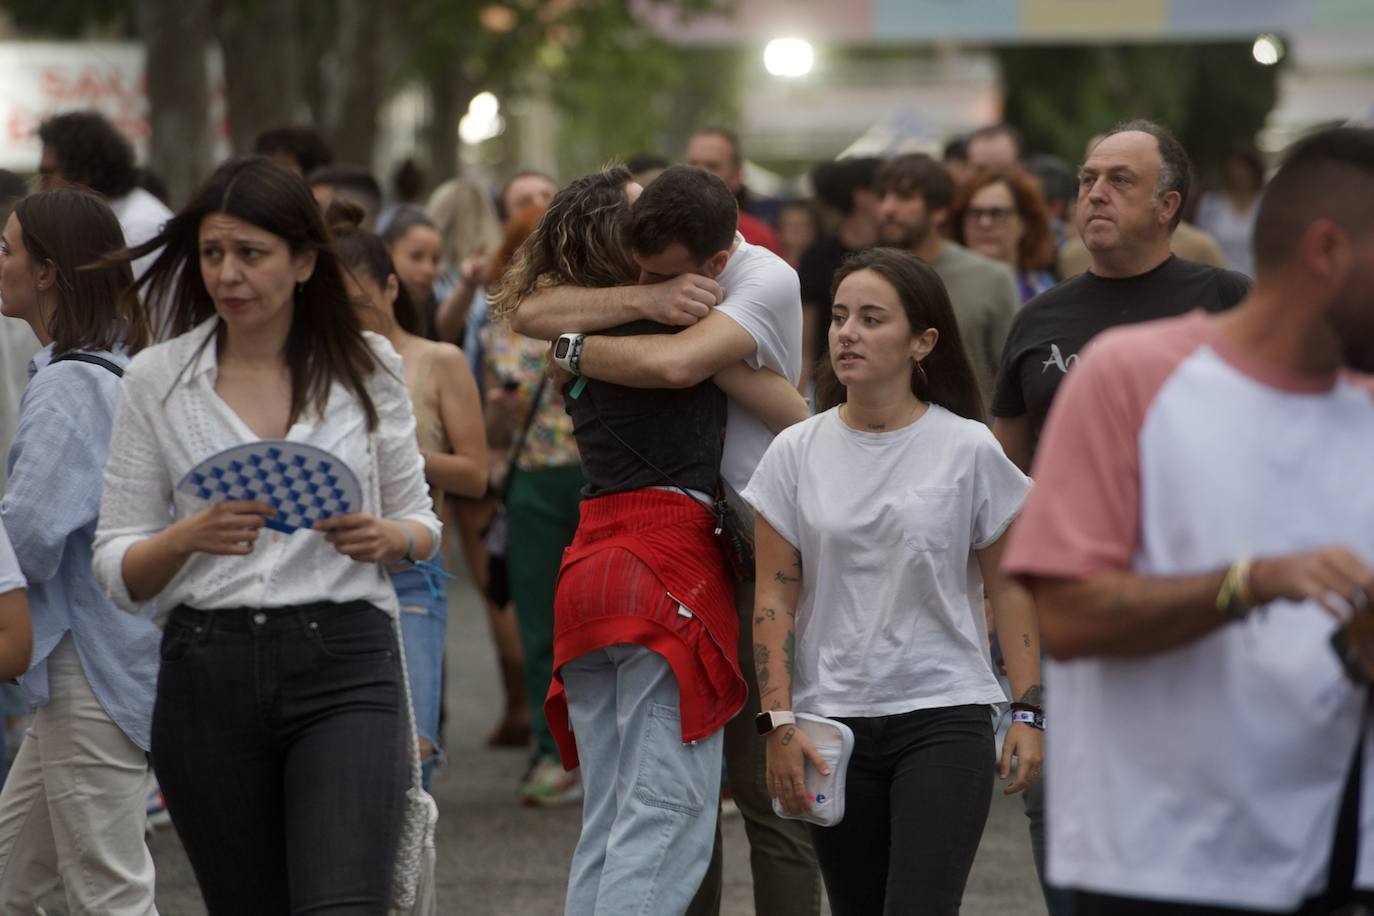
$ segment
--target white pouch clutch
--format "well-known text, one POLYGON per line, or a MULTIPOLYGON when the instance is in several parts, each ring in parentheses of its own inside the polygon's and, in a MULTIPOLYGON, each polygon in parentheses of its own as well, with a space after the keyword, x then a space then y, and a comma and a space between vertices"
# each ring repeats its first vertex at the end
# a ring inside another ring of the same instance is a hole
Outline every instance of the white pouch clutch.
MULTIPOLYGON (((854 734, 846 724, 833 719, 800 712, 795 713, 796 725, 811 741, 830 770, 829 775, 822 775, 808 760, 805 765, 804 778, 810 810, 794 817, 821 826, 833 826, 841 821, 844 815, 845 796, 844 791, 848 764, 854 747, 854 734)), ((781 817, 791 817, 785 813, 776 798, 773 802, 774 813, 781 817)))

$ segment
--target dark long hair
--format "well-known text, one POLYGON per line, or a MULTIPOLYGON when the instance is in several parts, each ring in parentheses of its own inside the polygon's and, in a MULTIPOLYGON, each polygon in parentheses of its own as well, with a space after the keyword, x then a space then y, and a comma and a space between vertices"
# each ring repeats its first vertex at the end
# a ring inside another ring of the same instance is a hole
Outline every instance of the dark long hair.
POLYGON ((361 273, 366 276, 381 289, 385 289, 388 277, 397 276, 398 292, 393 308, 394 317, 401 329, 418 336, 424 336, 419 311, 400 280, 384 239, 360 226, 366 215, 362 208, 351 202, 336 198, 326 210, 326 219, 335 239, 335 247, 342 267, 356 276, 361 273))
MULTIPOLYGON (((963 417, 982 422, 985 418, 983 401, 973 368, 967 354, 947 291, 938 274, 924 261, 906 252, 890 248, 875 248, 857 253, 846 260, 836 272, 831 291, 831 300, 845 277, 862 270, 872 270, 895 289, 914 336, 932 327, 938 332, 937 344, 918 369, 914 366, 911 375, 911 390, 919 400, 937 404, 963 417)), ((826 410, 847 400, 845 387, 837 380, 828 352, 817 365, 816 394, 818 408, 826 410)))
POLYGON ((118 220, 106 202, 91 192, 73 188, 38 192, 19 201, 13 211, 21 230, 22 243, 33 262, 49 262, 55 267, 58 304, 49 321, 48 332, 54 341, 54 353, 85 349, 109 351, 122 344, 128 353, 135 353, 145 345, 149 334, 145 309, 138 297, 122 295, 134 283, 129 263, 103 261, 110 253, 122 250, 126 243, 118 220))
POLYGON ((292 322, 285 345, 285 357, 292 383, 290 422, 294 423, 309 407, 323 413, 331 384, 337 380, 358 399, 366 414, 369 430, 376 429, 377 413, 365 381, 380 365, 362 335, 361 321, 349 302, 335 250, 317 204, 303 178, 285 167, 263 156, 251 156, 225 161, 154 238, 121 254, 129 260, 161 250, 145 274, 125 296, 142 293, 147 301, 165 303, 170 310, 172 334, 182 334, 216 313, 203 280, 199 260, 199 230, 204 217, 218 212, 243 220, 286 241, 292 253, 314 252, 317 260, 311 276, 296 293, 292 322))

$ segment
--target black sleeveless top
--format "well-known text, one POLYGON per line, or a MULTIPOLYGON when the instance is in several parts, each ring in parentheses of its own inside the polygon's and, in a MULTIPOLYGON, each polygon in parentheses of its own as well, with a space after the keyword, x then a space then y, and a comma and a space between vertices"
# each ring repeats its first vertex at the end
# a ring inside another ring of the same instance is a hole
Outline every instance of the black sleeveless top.
MULTIPOLYGON (((577 380, 564 388, 565 407, 572 420, 586 482, 583 497, 593 497, 653 487, 682 487, 713 495, 717 487, 726 418, 726 396, 709 380, 684 389, 638 389, 590 379, 577 398, 572 396, 577 380)), ((639 320, 601 333, 611 336, 630 336, 679 332, 680 328, 639 320)))

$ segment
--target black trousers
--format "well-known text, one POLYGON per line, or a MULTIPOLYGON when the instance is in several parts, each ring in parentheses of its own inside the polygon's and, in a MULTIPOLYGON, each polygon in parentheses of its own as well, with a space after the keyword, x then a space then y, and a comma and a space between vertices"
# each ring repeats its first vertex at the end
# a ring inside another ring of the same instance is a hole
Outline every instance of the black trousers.
POLYGON ((162 638, 162 659, 152 724, 152 763, 211 916, 325 914, 382 916, 387 910, 406 785, 404 695, 393 625, 386 613, 362 601, 346 604, 322 603, 285 608, 202 611, 183 606, 174 609, 162 638))
POLYGON ((921 710, 886 717, 841 719, 855 732, 855 746, 846 778, 845 818, 832 828, 812 827, 812 836, 833 916, 864 916, 922 914, 957 914, 988 815, 994 782, 995 746, 989 706, 972 705, 921 710))

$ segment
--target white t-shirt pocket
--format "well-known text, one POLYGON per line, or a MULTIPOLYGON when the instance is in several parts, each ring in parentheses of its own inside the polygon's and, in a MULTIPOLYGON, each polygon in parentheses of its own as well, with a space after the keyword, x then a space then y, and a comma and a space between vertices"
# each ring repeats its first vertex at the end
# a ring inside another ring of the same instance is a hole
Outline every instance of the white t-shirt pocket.
POLYGON ((967 525, 959 511, 959 489, 919 487, 907 489, 902 496, 901 517, 904 544, 910 549, 925 552, 946 550, 959 538, 967 538, 967 525))

